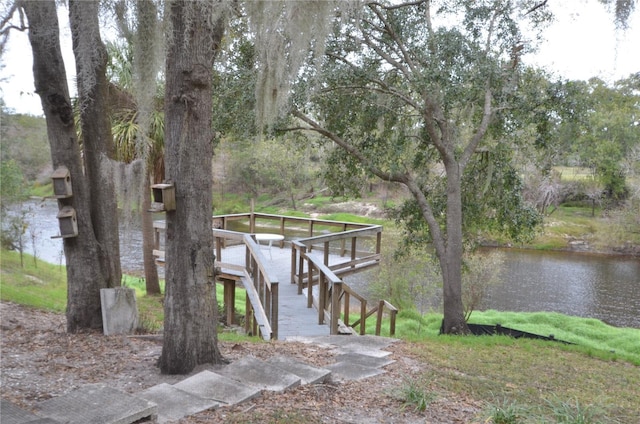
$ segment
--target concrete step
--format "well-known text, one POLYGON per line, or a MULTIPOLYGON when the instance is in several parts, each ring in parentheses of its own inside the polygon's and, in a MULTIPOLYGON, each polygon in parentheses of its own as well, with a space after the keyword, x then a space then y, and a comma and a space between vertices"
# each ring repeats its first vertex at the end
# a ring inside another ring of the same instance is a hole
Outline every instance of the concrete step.
POLYGON ((163 383, 152 387, 135 395, 138 397, 157 404, 157 424, 163 424, 169 422, 176 421, 184 417, 198 413, 205 410, 219 407, 221 403, 211 399, 206 399, 179 389, 167 383, 163 383))
POLYGON ((234 405, 253 398, 260 395, 260 389, 220 374, 209 371, 203 371, 176 384, 175 383, 174 387, 202 398, 207 399, 214 400, 224 405, 234 405))
POLYGON ((34 414, 2 400, 0 424, 84 424, 88 423, 111 424, 129 424, 143 419, 154 420, 161 424, 175 421, 208 409, 241 403, 260 395, 262 391, 280 392, 302 384, 319 384, 331 379, 337 381, 357 380, 371 377, 386 372, 381 368, 395 361, 386 357, 391 353, 382 349, 394 343, 394 339, 372 336, 322 336, 318 337, 294 337, 295 341, 314 344, 335 354, 336 363, 322 368, 315 367, 287 356, 275 356, 264 362, 250 355, 215 371, 203 371, 173 385, 164 383, 152 387, 133 396, 121 391, 100 385, 87 385, 61 396, 39 403, 34 414))
POLYGON ((393 360, 386 357, 388 356, 381 356, 359 353, 351 352, 336 355, 335 359, 337 363, 343 362, 361 365, 372 368, 382 368, 396 361, 393 360))
POLYGON ((301 380, 301 385, 323 383, 329 378, 331 371, 325 368, 318 368, 296 360, 286 356, 276 356, 268 359, 266 363, 274 366, 287 372, 298 376, 301 380))
POLYGON ((3 399, 0 402, 0 424, 61 424, 59 422, 49 418, 43 418, 19 407, 3 399))
POLYGON ((334 381, 342 381, 359 380, 375 376, 386 372, 381 368, 394 362, 386 357, 391 353, 382 349, 394 343, 396 339, 374 336, 358 336, 331 335, 318 337, 296 337, 292 341, 314 344, 327 349, 336 354, 336 363, 324 367, 332 372, 331 377, 334 381))
POLYGON ((332 372, 332 380, 340 382, 366 379, 384 373, 385 371, 380 369, 352 363, 344 362, 337 362, 339 363, 332 364, 326 367, 332 372))
POLYGON ((348 353, 340 354, 336 356, 336 363, 332 364, 326 367, 332 372, 332 378, 336 381, 344 381, 359 380, 372 377, 384 373, 383 367, 395 361, 388 359, 384 356, 380 356, 380 354, 373 355, 350 352, 348 353))
POLYGON ((130 424, 146 418, 151 420, 155 419, 157 412, 157 405, 144 399, 133 396, 119 390, 96 384, 83 386, 64 395, 46 400, 36 405, 37 415, 66 424, 85 424, 89 423, 112 424, 130 424))
POLYGON ((269 366, 263 361, 251 356, 247 356, 226 366, 217 372, 229 378, 255 387, 261 390, 279 392, 281 392, 301 384, 301 378, 296 375, 283 370, 274 366, 269 366))

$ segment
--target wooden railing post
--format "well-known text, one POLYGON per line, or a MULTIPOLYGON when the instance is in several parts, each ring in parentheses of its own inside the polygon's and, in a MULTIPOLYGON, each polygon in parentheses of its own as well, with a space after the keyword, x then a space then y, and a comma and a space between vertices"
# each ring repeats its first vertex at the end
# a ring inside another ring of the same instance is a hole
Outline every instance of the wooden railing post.
POLYGON ((276 282, 272 282, 271 287, 271 300, 272 304, 271 309, 271 314, 270 318, 272 331, 272 337, 277 340, 278 336, 278 324, 279 310, 278 306, 279 298, 279 284, 276 282))
POLYGON ((361 308, 360 329, 360 335, 365 335, 366 333, 366 320, 367 312, 366 307, 367 309, 367 304, 366 300, 362 300, 364 301, 361 301, 361 308))
POLYGON ((390 336, 394 336, 395 335, 396 319, 397 311, 398 310, 394 309, 390 311, 390 336))
MULTIPOLYGON (((357 237, 352 237, 351 250, 351 261, 355 261, 357 252, 357 247, 356 249, 357 241, 357 237)), ((350 267, 353 269, 355 269, 355 263, 350 267)))
POLYGON ((216 260, 218 261, 222 261, 222 248, 224 243, 224 239, 220 237, 215 237, 215 242, 216 260))
POLYGON ((332 283, 331 296, 331 325, 330 334, 334 335, 338 333, 338 323, 340 316, 340 300, 342 289, 342 281, 332 283))
POLYGON ((346 291, 344 291, 344 307, 343 318, 344 322, 347 327, 349 326, 349 322, 350 302, 350 293, 346 291))
POLYGON ((297 264, 297 248, 294 242, 291 245, 291 261, 290 276, 291 274, 290 283, 295 285, 296 281, 296 276, 298 275, 296 266, 297 264))
POLYGON ((313 271, 314 267, 311 261, 307 261, 308 272, 307 287, 307 307, 310 308, 313 306, 313 271))
POLYGON ((306 246, 301 246, 297 249, 299 250, 298 256, 299 254, 298 263, 298 295, 301 295, 303 293, 304 277, 304 267, 306 252, 306 246))
POLYGON ((378 307, 377 313, 376 330, 376 335, 379 336, 381 332, 381 326, 383 314, 384 306, 384 300, 380 300, 378 307))
POLYGON ((318 287, 318 324, 320 325, 324 324, 324 317, 326 308, 328 291, 327 288, 327 282, 324 274, 319 270, 318 287))
POLYGON ((245 333, 248 334, 250 333, 252 322, 252 315, 253 317, 251 302, 248 296, 247 296, 245 300, 245 326, 244 324, 245 333))

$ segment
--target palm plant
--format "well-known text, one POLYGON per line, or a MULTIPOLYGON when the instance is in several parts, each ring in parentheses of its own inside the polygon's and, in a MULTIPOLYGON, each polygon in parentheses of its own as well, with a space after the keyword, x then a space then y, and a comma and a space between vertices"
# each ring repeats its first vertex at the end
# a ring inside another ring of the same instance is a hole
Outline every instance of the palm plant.
POLYGON ((141 125, 139 109, 133 95, 132 56, 133 51, 130 42, 123 45, 108 42, 107 47, 111 59, 109 65, 107 74, 110 82, 109 93, 112 127, 115 149, 115 156, 118 161, 129 164, 137 160, 143 161, 144 173, 144 185, 140 209, 143 240, 143 256, 146 287, 147 294, 160 294, 160 289, 157 271, 152 253, 154 247, 153 218, 149 212, 151 199, 150 194, 150 181, 159 182, 164 178, 164 116, 162 108, 162 93, 156 94, 148 121, 141 125))

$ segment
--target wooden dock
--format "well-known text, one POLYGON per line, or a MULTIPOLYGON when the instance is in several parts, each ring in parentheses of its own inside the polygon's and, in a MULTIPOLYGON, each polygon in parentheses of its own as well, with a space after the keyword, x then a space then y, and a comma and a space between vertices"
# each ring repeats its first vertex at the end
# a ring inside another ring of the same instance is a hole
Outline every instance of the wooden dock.
MULTIPOLYGON (((365 335, 367 318, 375 315, 375 334, 380 335, 383 318, 388 317, 390 336, 395 335, 395 320, 398 310, 387 301, 370 302, 344 283, 342 278, 380 265, 382 226, 253 213, 212 216, 212 226, 218 283, 224 283, 223 305, 228 322, 233 322, 236 287, 245 288, 247 295, 245 322, 245 332, 265 339, 335 335, 346 333, 365 335), (230 223, 244 222, 250 233, 228 230, 230 223)), ((166 225, 164 221, 154 221, 155 245, 153 252, 158 264, 163 265, 165 260, 164 241, 166 225)))
MULTIPOLYGON (((299 295, 297 285, 291 283, 291 249, 287 246, 283 248, 273 245, 270 249, 271 256, 267 246, 262 246, 261 250, 263 251, 267 266, 277 278, 279 283, 278 339, 283 340, 293 337, 301 337, 324 336, 330 334, 330 327, 326 324, 318 325, 318 311, 314 308, 307 308, 307 298, 305 294, 299 295)), ((224 258, 228 261, 232 258, 237 258, 239 264, 244 260, 244 246, 236 246, 223 249, 224 258)))

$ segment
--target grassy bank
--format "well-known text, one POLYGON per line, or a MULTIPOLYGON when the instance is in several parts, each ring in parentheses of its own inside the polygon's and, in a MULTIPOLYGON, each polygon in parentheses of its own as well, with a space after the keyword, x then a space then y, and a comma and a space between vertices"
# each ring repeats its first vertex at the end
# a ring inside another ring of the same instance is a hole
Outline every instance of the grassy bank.
MULTIPOLYGON (((2 300, 63 314, 66 308, 67 290, 65 267, 48 263, 40 260, 35 260, 33 256, 25 254, 22 267, 19 253, 12 251, 1 250, 0 255, 0 298, 2 300)), ((162 296, 146 295, 144 279, 125 275, 121 285, 136 289, 136 298, 139 315, 139 323, 141 331, 155 332, 163 326, 163 311, 162 296)), ((235 306, 237 313, 244 316, 245 300, 245 293, 243 289, 238 289, 236 293, 235 306)), ((222 285, 216 285, 218 300, 223 298, 222 285)), ((234 334, 221 333, 221 340, 227 337, 231 339, 235 338, 234 334)), ((164 291, 164 281, 161 281, 161 287, 164 291)))
MULTIPOLYGON (((556 344, 558 349, 566 349, 579 351, 586 355, 609 361, 624 361, 640 366, 640 329, 619 328, 608 325, 599 320, 582 318, 547 312, 525 313, 490 311, 474 311, 470 321, 478 324, 501 325, 544 336, 553 335, 556 339, 570 342, 576 346, 556 344)), ((31 255, 24 255, 23 267, 18 252, 2 250, 0 266, 1 274, 0 296, 3 301, 8 301, 60 313, 64 312, 66 305, 66 272, 64 267, 36 260, 31 255)), ((434 313, 422 315, 414 311, 406 310, 399 313, 396 325, 396 336, 409 341, 418 342, 429 340, 436 342, 442 339, 438 336, 442 315, 434 313)), ((141 321, 147 330, 152 331, 159 329, 163 321, 162 299, 158 296, 148 296, 145 292, 144 278, 124 276, 122 284, 135 289, 141 321)), ((235 308, 238 314, 244 315, 245 299, 244 290, 237 289, 235 308)), ((375 319, 371 318, 367 322, 367 334, 375 334, 375 319)), ((388 335, 389 327, 388 322, 382 325, 383 335, 388 335)), ((222 299, 222 285, 217 285, 218 299, 222 299)))
MULTIPOLYGON (((469 322, 476 324, 494 325, 499 324, 503 326, 543 336, 553 335, 555 339, 571 343, 571 345, 549 342, 558 349, 580 352, 585 355, 607 361, 623 361, 640 367, 640 329, 615 327, 608 325, 597 319, 582 318, 551 312, 505 312, 491 310, 474 312, 469 322)), ((444 337, 438 336, 442 318, 441 314, 433 313, 422 315, 414 311, 401 311, 398 316, 396 327, 396 337, 413 342, 431 341, 437 343, 444 337)), ((375 333, 375 320, 371 319, 367 323, 367 334, 375 333)), ((388 322, 382 325, 384 336, 388 335, 388 322)), ((514 340, 508 337, 495 336, 509 340, 514 340)))

